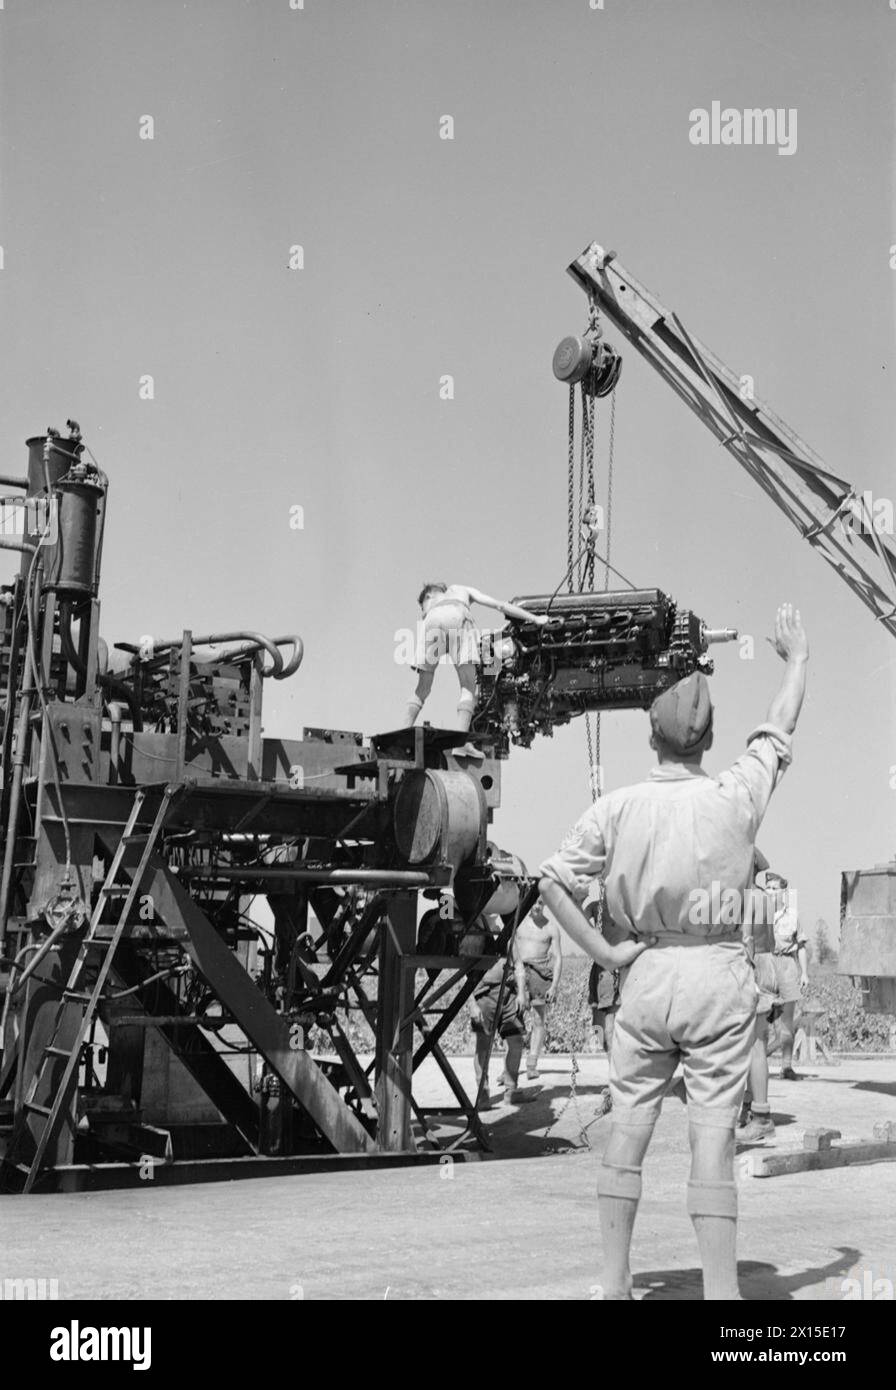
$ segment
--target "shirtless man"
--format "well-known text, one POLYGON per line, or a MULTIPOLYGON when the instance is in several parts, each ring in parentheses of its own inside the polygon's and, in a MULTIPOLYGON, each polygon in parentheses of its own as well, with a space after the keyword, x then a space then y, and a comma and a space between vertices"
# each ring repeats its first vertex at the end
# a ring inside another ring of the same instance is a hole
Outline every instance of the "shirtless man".
POLYGON ((547 1006, 554 1002, 562 973, 562 953, 559 928, 547 915, 540 899, 517 929, 514 940, 514 965, 521 1009, 532 1008, 532 1018, 530 1042, 526 1071, 529 1081, 538 1077, 538 1060, 544 1043, 547 1006))
POLYGON ((446 653, 456 668, 460 689, 458 705, 458 727, 463 731, 469 730, 475 706, 476 666, 479 660, 479 634, 470 612, 471 604, 476 603, 495 610, 509 618, 543 625, 548 618, 534 615, 522 608, 496 600, 467 585, 449 585, 439 582, 425 584, 418 597, 423 619, 415 669, 419 675, 416 690, 407 707, 404 728, 414 724, 431 690, 436 670, 441 659, 446 653))

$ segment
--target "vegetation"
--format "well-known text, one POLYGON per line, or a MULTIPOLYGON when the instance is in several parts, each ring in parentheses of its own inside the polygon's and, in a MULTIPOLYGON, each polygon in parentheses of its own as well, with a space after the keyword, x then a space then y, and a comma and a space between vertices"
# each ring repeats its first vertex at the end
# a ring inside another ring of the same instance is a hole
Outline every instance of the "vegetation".
MULTIPOLYGON (((861 1008, 861 995, 849 978, 834 974, 826 960, 810 969, 811 982, 809 997, 823 1006, 825 1011, 817 1021, 816 1034, 833 1051, 886 1051, 891 1049, 895 1022, 890 1016, 869 1014, 861 1008)), ((548 1031, 545 1050, 552 1053, 586 1052, 592 1050, 590 1009, 587 1003, 587 984, 590 962, 582 957, 567 957, 565 961, 558 999, 548 1011, 548 1031)), ((474 1048, 474 1037, 469 1022, 469 1009, 464 1009, 445 1034, 441 1044, 448 1054, 471 1053, 474 1048)), ((373 1048, 372 1034, 358 1012, 352 1011, 347 1030, 353 1044, 364 1052, 373 1048)), ((318 1039, 312 1037, 312 1043, 328 1051, 326 1034, 318 1039)), ((449 995, 439 1000, 439 1008, 447 1003, 449 995)), ((423 983, 422 974, 418 979, 418 989, 423 983)), ((434 1025, 439 1019, 435 1017, 428 1021, 434 1025)))

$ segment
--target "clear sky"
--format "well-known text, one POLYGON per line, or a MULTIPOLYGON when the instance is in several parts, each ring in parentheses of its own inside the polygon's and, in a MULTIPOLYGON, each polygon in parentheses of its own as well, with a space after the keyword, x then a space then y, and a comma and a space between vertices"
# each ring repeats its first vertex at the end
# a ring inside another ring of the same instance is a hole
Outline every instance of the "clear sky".
MULTIPOLYGON (((6 471, 21 471, 24 437, 75 415, 112 482, 102 591, 105 634, 111 641, 240 627, 303 634, 306 662, 292 682, 267 688, 266 731, 293 736, 306 724, 376 731, 398 724, 413 678, 393 660, 394 632, 416 620, 415 595, 426 578, 469 583, 503 597, 554 590, 565 569, 566 392, 550 374, 555 342, 584 327, 585 301, 564 268, 593 238, 602 242, 733 368, 841 474, 878 495, 894 497, 893 99, 896 16, 884 0, 680 0, 551 0, 306 0, 301 10, 282 0, 6 0, 0 14, 0 281, 4 334, 0 427, 6 471), (797 148, 692 145, 689 112, 721 105, 797 110, 797 148), (454 376, 455 399, 439 399, 442 375, 454 376), (441 116, 454 117, 454 140, 439 139, 441 116), (289 528, 292 505, 304 507, 304 530, 289 528), (288 268, 293 245, 304 248, 304 270, 288 268), (154 399, 139 398, 142 376, 154 377, 154 399), (153 117, 153 140, 140 139, 142 117, 153 117)), ((811 683, 791 769, 774 800, 759 842, 798 888, 803 919, 838 921, 840 869, 881 862, 896 851, 896 647, 863 607, 637 355, 627 350, 619 392, 613 557, 636 584, 660 586, 709 622, 756 635, 755 660, 717 648, 717 736, 709 770, 731 761, 764 713, 782 667, 764 641, 780 600, 800 605, 812 641, 811 683)), ((590 800, 582 721, 509 758, 494 838, 536 867, 590 800)), ((645 714, 604 716, 603 751, 608 786, 638 779, 650 765, 645 714)), ((453 723, 456 686, 441 671, 429 716, 453 723)))

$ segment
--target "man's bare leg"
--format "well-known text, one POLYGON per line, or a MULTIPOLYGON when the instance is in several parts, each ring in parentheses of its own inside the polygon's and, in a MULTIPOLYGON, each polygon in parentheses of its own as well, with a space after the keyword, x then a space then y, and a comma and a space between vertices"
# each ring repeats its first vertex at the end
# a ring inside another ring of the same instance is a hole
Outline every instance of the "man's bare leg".
POLYGON ((631 1299, 632 1281, 630 1267, 630 1250, 634 1224, 641 1193, 641 1168, 654 1129, 654 1121, 651 1117, 645 1123, 633 1125, 614 1122, 599 1171, 598 1182, 598 1199, 604 1259, 603 1274, 603 1299, 611 1301, 631 1299))
POLYGON ((457 709, 459 730, 469 731, 475 707, 476 669, 472 663, 465 663, 456 667, 458 679, 461 689, 457 709))
POLYGON ((504 1071, 502 1082, 505 1092, 505 1102, 514 1104, 530 1102, 536 1098, 539 1088, 523 1089, 519 1087, 519 1074, 523 1056, 524 1038, 523 1034, 512 1034, 506 1040, 506 1051, 504 1071))
POLYGON ((531 1003, 532 1023, 529 1051, 527 1062, 527 1074, 530 1080, 537 1076, 537 1065, 544 1042, 546 1027, 546 1005, 542 1003, 531 1003))
POLYGON ((736 1250, 737 1202, 733 1165, 734 1151, 734 1131, 728 1124, 697 1123, 692 1120, 688 1128, 692 1159, 690 1180, 688 1184, 688 1209, 695 1229, 703 1269, 704 1299, 708 1301, 739 1299, 736 1250))
POLYGON ((484 1075, 485 1078, 482 1093, 483 1108, 490 1102, 487 1060, 489 1049, 488 1045, 489 1041, 487 1034, 483 1031, 475 1031, 474 1074, 478 1091, 484 1075))
POLYGON ((767 1014, 759 1014, 756 1019, 756 1032, 751 1054, 748 1090, 750 1094, 748 1110, 741 1125, 736 1132, 736 1139, 743 1144, 774 1138, 775 1132, 768 1095, 769 1074, 768 1053, 768 1039, 769 1027, 767 1014))
POLYGON ((795 1026, 795 1003, 791 1001, 782 1006, 779 1025, 782 1038, 781 1050, 782 1068, 782 1075, 792 1070, 795 1026))

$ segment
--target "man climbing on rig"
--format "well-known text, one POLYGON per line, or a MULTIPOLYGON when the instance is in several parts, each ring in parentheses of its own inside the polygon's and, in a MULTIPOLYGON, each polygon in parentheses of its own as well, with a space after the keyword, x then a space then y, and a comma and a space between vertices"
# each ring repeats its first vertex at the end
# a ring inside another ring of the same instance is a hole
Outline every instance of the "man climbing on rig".
POLYGON ((799 613, 786 604, 777 611, 774 644, 786 667, 782 683, 770 705, 767 720, 749 735, 746 753, 718 777, 707 776, 700 763, 713 738, 713 710, 705 677, 698 671, 665 691, 650 707, 651 743, 659 762, 645 782, 606 794, 583 815, 558 852, 541 865, 540 892, 545 904, 574 941, 601 964, 604 944, 579 907, 595 877, 603 878, 609 915, 637 939, 652 939, 650 948, 637 957, 623 982, 610 1062, 613 1125, 599 1172, 598 1194, 605 1260, 603 1298, 610 1300, 632 1299, 630 1244, 641 1191, 641 1166, 678 1061, 683 1062, 692 1160, 687 1200, 700 1251, 706 1300, 738 1300, 736 1249, 737 1201, 733 1169, 735 1130, 751 1056, 758 991, 739 929, 726 924, 722 911, 704 912, 707 901, 743 901, 753 877, 755 838, 773 791, 791 758, 791 741, 805 694, 808 644, 799 613))
POLYGON ((475 707, 476 667, 480 660, 480 635, 469 610, 473 602, 495 610, 512 619, 544 625, 549 619, 532 614, 520 607, 496 600, 470 586, 433 582, 424 585, 417 599, 422 614, 415 669, 419 675, 416 690, 408 704, 403 728, 414 724, 431 690, 436 670, 443 656, 447 655, 456 668, 460 691, 457 709, 459 730, 469 731, 475 707))

